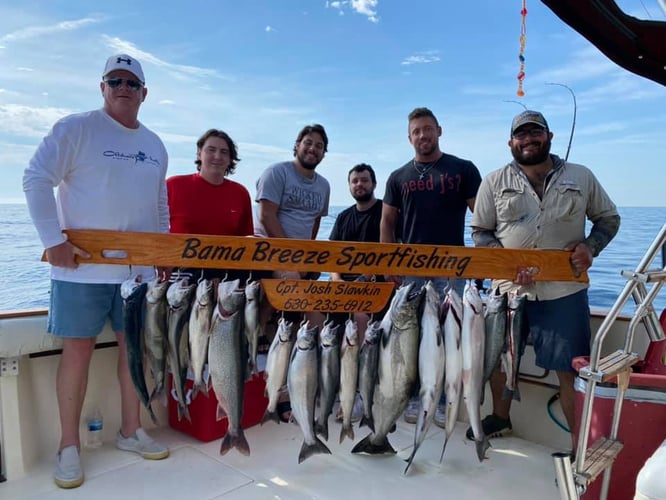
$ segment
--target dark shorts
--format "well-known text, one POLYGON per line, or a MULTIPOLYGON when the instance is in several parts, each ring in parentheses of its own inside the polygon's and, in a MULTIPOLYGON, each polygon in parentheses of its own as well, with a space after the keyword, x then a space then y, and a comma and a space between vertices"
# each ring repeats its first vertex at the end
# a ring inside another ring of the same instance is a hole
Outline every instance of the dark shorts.
POLYGON ((47 331, 57 337, 74 338, 93 338, 100 334, 108 319, 114 332, 123 332, 122 301, 119 284, 96 284, 80 283, 52 280, 48 318, 47 331))
POLYGON ((572 295, 553 300, 541 301, 526 301, 525 310, 525 318, 536 355, 536 364, 545 369, 560 371, 575 371, 571 365, 573 358, 580 356, 588 356, 590 352, 591 331, 590 324, 590 315, 587 290, 583 290, 572 295))

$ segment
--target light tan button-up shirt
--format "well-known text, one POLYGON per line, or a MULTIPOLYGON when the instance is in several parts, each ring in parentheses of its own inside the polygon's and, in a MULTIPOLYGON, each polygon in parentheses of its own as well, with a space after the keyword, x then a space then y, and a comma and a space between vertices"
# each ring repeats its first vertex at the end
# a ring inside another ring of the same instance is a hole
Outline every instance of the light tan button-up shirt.
MULTIPOLYGON (((591 171, 584 166, 565 162, 553 154, 553 167, 546 180, 543 199, 539 197, 520 168, 513 162, 487 175, 482 181, 477 194, 471 225, 476 229, 494 231, 495 238, 504 248, 563 249, 568 243, 584 241, 586 220, 594 222, 604 217, 618 215, 616 207, 591 171)), ((493 280, 493 287, 500 286, 500 291, 517 290, 528 295, 529 300, 551 300, 570 295, 588 287, 588 283, 537 281, 534 285, 522 287, 508 280, 493 280)))

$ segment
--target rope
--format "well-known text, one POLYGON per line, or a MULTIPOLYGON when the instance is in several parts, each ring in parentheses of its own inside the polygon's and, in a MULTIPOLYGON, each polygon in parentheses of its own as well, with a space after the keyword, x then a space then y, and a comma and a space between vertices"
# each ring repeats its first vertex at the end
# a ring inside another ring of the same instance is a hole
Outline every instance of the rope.
POLYGON ((518 75, 517 74, 518 84, 517 95, 520 97, 524 97, 525 93, 523 90, 523 84, 525 76, 525 58, 524 56, 526 40, 526 17, 527 15, 526 0, 522 0, 521 18, 521 31, 519 39, 520 45, 519 53, 518 57, 520 64, 518 75))

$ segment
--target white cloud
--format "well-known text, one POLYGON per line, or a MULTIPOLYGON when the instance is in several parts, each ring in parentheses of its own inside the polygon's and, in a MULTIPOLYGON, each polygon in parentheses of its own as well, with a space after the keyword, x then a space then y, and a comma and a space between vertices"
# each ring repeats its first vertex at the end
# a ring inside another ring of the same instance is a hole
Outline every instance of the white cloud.
POLYGON ((0 133, 23 137, 43 137, 51 127, 55 121, 67 115, 72 113, 72 110, 53 107, 32 107, 23 105, 11 104, 0 104, 0 133))
POLYGON ((419 53, 415 54, 404 59, 401 63, 401 65, 426 64, 429 64, 438 62, 442 59, 437 55, 437 51, 428 51, 430 52, 419 53))
POLYGON ((142 62, 142 64, 151 64, 169 71, 180 77, 209 78, 213 78, 227 80, 231 80, 231 78, 220 73, 216 70, 208 68, 171 63, 159 58, 153 54, 140 49, 132 42, 115 37, 104 35, 103 38, 106 44, 115 51, 121 53, 127 53, 132 55, 142 62))
POLYGON ((276 31, 272 26, 268 25, 267 25, 265 29, 266 32, 272 32, 276 31))
POLYGON ((379 21, 377 14, 376 8, 378 4, 378 0, 351 0, 351 8, 355 11, 359 13, 367 16, 369 21, 376 23, 379 21))
POLYGON ((66 31, 72 31, 100 22, 100 20, 95 18, 84 18, 79 20, 58 22, 57 24, 46 26, 34 26, 21 29, 0 37, 0 42, 4 43, 17 41, 40 37, 66 31))
POLYGON ((344 15, 344 9, 349 8, 359 14, 365 15, 370 22, 377 23, 379 22, 376 9, 378 4, 378 0, 344 0, 340 1, 325 1, 325 7, 337 10, 340 15, 344 15))

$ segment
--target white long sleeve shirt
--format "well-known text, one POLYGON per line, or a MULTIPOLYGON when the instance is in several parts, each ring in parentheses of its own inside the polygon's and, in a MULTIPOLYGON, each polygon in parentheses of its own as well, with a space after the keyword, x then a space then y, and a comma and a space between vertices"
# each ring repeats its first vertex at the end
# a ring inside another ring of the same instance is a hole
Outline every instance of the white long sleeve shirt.
MULTIPOLYGON (((31 216, 43 245, 47 249, 65 241, 62 229, 102 229, 123 231, 169 232, 169 218, 165 180, 169 155, 158 136, 141 124, 136 130, 125 127, 110 117, 103 109, 68 116, 58 121, 39 146, 24 173, 23 187, 31 216)), ((120 283, 131 275, 152 273, 151 267, 129 269, 128 265, 81 264, 75 269, 51 266, 52 279, 82 283, 120 283)))

